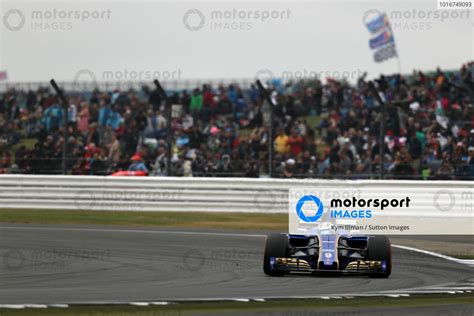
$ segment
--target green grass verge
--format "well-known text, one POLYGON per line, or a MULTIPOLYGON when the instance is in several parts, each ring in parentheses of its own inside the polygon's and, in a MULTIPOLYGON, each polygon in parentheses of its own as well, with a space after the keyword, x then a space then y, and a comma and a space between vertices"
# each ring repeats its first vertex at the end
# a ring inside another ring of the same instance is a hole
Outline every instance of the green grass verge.
POLYGON ((457 254, 452 256, 456 257, 454 258, 463 259, 474 259, 474 255, 466 254, 457 254))
POLYGON ((334 300, 311 299, 303 300, 279 300, 275 301, 243 303, 237 302, 205 303, 196 303, 160 306, 148 306, 144 307, 119 305, 115 306, 89 306, 64 308, 30 309, 17 310, 7 309, 0 309, 0 315, 38 315, 42 316, 51 315, 86 315, 90 316, 121 315, 151 316, 166 315, 189 315, 199 313, 203 315, 213 314, 220 315, 231 312, 238 312, 244 314, 259 312, 263 314, 277 312, 303 314, 308 311, 325 313, 354 313, 353 315, 361 315, 374 308, 381 307, 385 308, 389 307, 404 308, 429 306, 433 307, 447 305, 466 305, 466 310, 470 310, 470 305, 474 303, 474 294, 470 294, 444 295, 417 295, 408 297, 396 298, 377 297, 348 299, 334 300))
POLYGON ((32 210, 10 209, 0 209, 0 222, 7 223, 26 223, 45 224, 112 225, 139 226, 174 227, 179 228, 197 228, 259 230, 275 230, 284 231, 288 229, 288 218, 286 214, 233 213, 189 212, 184 217, 182 213, 172 212, 149 212, 127 211, 77 211, 55 210, 32 210))

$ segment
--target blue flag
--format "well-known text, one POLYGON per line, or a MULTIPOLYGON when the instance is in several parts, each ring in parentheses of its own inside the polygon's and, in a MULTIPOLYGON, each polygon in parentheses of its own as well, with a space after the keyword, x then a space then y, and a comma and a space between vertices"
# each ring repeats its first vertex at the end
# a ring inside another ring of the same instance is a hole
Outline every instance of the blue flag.
POLYGON ((394 39, 391 31, 385 31, 380 34, 371 39, 370 38, 369 45, 371 49, 375 49, 380 47, 394 42, 394 39))
POLYGON ((387 27, 389 27, 389 22, 388 18, 384 12, 383 14, 382 14, 373 20, 366 23, 366 26, 370 32, 370 33, 374 34, 387 27))

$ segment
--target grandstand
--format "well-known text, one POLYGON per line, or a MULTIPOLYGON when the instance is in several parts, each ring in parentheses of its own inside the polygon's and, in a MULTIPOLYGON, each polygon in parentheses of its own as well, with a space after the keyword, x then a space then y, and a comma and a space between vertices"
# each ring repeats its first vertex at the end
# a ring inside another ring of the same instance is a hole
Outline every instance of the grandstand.
MULTIPOLYGON (((164 82, 169 103, 175 105, 171 123, 172 137, 171 176, 314 178, 332 178, 365 179, 378 178, 381 168, 379 151, 380 117, 379 105, 364 76, 354 84, 329 78, 323 81, 316 78, 293 81, 284 81, 272 78, 266 80, 274 103, 273 142, 274 153, 270 175, 268 162, 270 135, 269 108, 253 80, 199 81, 164 82)), ((474 179, 474 126, 473 63, 468 63, 456 71, 435 70, 430 73, 415 71, 409 76, 396 75, 381 76, 374 81, 387 105, 383 171, 388 179, 474 179)), ((76 175, 109 175, 120 170, 143 170, 150 176, 167 176, 167 122, 165 102, 150 83, 127 82, 117 83, 97 82, 86 84, 75 82, 61 85, 68 99, 68 135, 66 147, 66 173, 76 175)), ((64 114, 62 104, 48 84, 4 84, 0 97, 0 173, 62 174, 64 114)))

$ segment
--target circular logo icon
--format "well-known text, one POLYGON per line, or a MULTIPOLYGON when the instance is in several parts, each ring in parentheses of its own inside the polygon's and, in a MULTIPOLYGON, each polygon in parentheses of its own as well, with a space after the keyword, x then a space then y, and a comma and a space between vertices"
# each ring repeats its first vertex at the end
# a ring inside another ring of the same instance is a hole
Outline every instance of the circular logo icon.
POLYGON ((197 9, 191 9, 187 11, 186 11, 183 17, 183 21, 185 28, 191 31, 196 31, 201 29, 204 25, 205 21, 205 17, 203 13, 199 10, 197 9), (195 20, 197 19, 198 21, 195 20))
POLYGON ((96 198, 93 192, 89 191, 79 191, 75 194, 74 203, 77 209, 86 211, 89 210, 93 210, 96 204, 96 198))
POLYGON ((259 192, 255 194, 254 199, 254 204, 257 210, 260 211, 271 211, 275 209, 278 202, 277 195, 276 193, 271 192, 267 194, 263 194, 259 192))
POLYGON ((307 222, 314 222, 316 221, 322 216, 324 208, 323 204, 319 198, 315 196, 311 195, 306 195, 304 196, 298 200, 296 207, 296 211, 298 216, 302 221, 307 222), (303 207, 306 203, 306 207, 310 206, 312 210, 316 209, 317 210, 314 216, 307 216, 304 211, 303 207))
POLYGON ((6 11, 3 17, 3 22, 6 28, 11 31, 17 31, 19 30, 24 26, 25 22, 25 17, 22 11, 21 11, 17 9, 13 9, 6 11), (12 23, 12 19, 14 22, 16 23, 12 23))
POLYGON ((261 69, 256 72, 254 77, 256 80, 259 79, 265 82, 272 81, 276 79, 274 74, 271 70, 264 68, 266 69, 261 69))
POLYGON ((10 250, 5 253, 3 257, 3 261, 4 265, 7 269, 16 271, 20 270, 23 266, 25 261, 25 257, 23 253, 21 251, 17 250, 10 250))
POLYGON ((76 73, 73 80, 73 89, 76 91, 80 91, 85 90, 82 88, 87 88, 86 86, 91 84, 94 88, 98 87, 98 86, 95 74, 91 70, 87 69, 82 69, 77 72, 76 73), (79 81, 83 76, 86 80, 84 81, 79 81))
POLYGON ((371 9, 367 11, 366 11, 363 16, 363 25, 366 26, 367 26, 368 23, 374 19, 374 17, 382 15, 382 12, 376 9, 371 9))
POLYGON ((187 269, 191 271, 198 271, 203 267, 205 260, 205 258, 202 252, 197 249, 191 249, 187 251, 186 252, 183 257, 183 266, 187 269))
POLYGON ((453 193, 451 191, 447 190, 441 190, 436 192, 433 198, 433 204, 438 210, 442 212, 446 212, 452 210, 455 205, 455 197, 453 193))
POLYGON ((332 254, 330 253, 325 253, 325 257, 328 258, 328 259, 332 257, 332 254))

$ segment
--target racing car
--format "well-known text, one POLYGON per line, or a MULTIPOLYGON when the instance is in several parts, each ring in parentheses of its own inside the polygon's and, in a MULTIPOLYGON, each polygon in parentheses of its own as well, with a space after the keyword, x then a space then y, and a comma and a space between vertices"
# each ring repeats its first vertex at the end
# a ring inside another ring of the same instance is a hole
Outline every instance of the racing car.
POLYGON ((392 267, 391 252, 391 245, 388 237, 382 235, 370 236, 360 236, 348 234, 310 234, 300 235, 275 233, 267 236, 265 247, 263 269, 265 274, 272 276, 283 276, 290 273, 299 272, 306 272, 314 274, 329 273, 357 274, 366 275, 373 278, 386 278, 390 276, 392 267))

